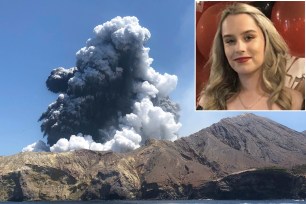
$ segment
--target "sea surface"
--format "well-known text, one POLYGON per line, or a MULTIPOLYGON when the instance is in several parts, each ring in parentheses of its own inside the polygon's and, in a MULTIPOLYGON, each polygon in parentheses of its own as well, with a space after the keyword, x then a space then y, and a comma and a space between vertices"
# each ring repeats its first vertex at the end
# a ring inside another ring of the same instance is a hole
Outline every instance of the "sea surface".
MULTIPOLYGON (((147 201, 46 201, 40 202, 42 201, 30 202, 21 202, 21 204, 75 204, 73 203, 80 204, 131 204, 186 204, 238 204, 306 204, 306 200, 224 200, 226 201, 218 200, 186 200, 158 201, 153 200, 151 201, 145 200, 147 201)), ((16 202, 0 202, 2 204, 8 204, 6 203, 16 204, 16 202)))

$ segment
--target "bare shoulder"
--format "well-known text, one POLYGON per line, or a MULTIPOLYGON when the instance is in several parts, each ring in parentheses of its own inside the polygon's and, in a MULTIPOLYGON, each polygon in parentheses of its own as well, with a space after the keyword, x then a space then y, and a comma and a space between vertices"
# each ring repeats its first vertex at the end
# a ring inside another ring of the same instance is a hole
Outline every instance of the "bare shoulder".
POLYGON ((292 110, 301 110, 303 106, 304 101, 304 97, 303 97, 302 93, 296 90, 290 89, 291 88, 286 88, 286 89, 291 96, 292 100, 292 110))

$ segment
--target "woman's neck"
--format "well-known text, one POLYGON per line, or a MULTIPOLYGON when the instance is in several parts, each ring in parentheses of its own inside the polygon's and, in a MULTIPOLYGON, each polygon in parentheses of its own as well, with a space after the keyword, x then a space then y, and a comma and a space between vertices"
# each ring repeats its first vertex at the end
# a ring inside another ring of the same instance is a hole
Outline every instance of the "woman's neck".
POLYGON ((240 85, 240 90, 231 98, 227 101, 227 109, 232 110, 268 110, 269 108, 267 103, 268 99, 268 95, 264 90, 264 86, 263 84, 261 72, 259 72, 261 71, 246 75, 239 75, 240 85))
POLYGON ((239 75, 240 84, 241 88, 240 87, 240 92, 251 94, 257 94, 261 95, 264 93, 262 81, 261 74, 260 72, 256 72, 256 73, 249 74, 239 75))

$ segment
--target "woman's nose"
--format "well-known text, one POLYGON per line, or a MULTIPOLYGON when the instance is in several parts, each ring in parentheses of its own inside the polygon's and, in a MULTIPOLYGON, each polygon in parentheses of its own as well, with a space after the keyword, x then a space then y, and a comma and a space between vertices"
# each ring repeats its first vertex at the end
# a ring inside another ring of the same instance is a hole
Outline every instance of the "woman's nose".
POLYGON ((236 47, 236 52, 245 52, 246 50, 246 46, 245 42, 241 41, 243 40, 238 40, 236 44, 236 45, 235 49, 236 47))

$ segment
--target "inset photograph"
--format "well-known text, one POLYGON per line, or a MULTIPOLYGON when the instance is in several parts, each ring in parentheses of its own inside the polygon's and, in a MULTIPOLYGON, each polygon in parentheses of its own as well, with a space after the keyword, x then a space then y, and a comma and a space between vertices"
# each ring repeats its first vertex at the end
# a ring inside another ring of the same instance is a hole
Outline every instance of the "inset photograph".
POLYGON ((305 110, 305 1, 255 2, 228 2, 196 1, 196 8, 196 110, 305 110))

